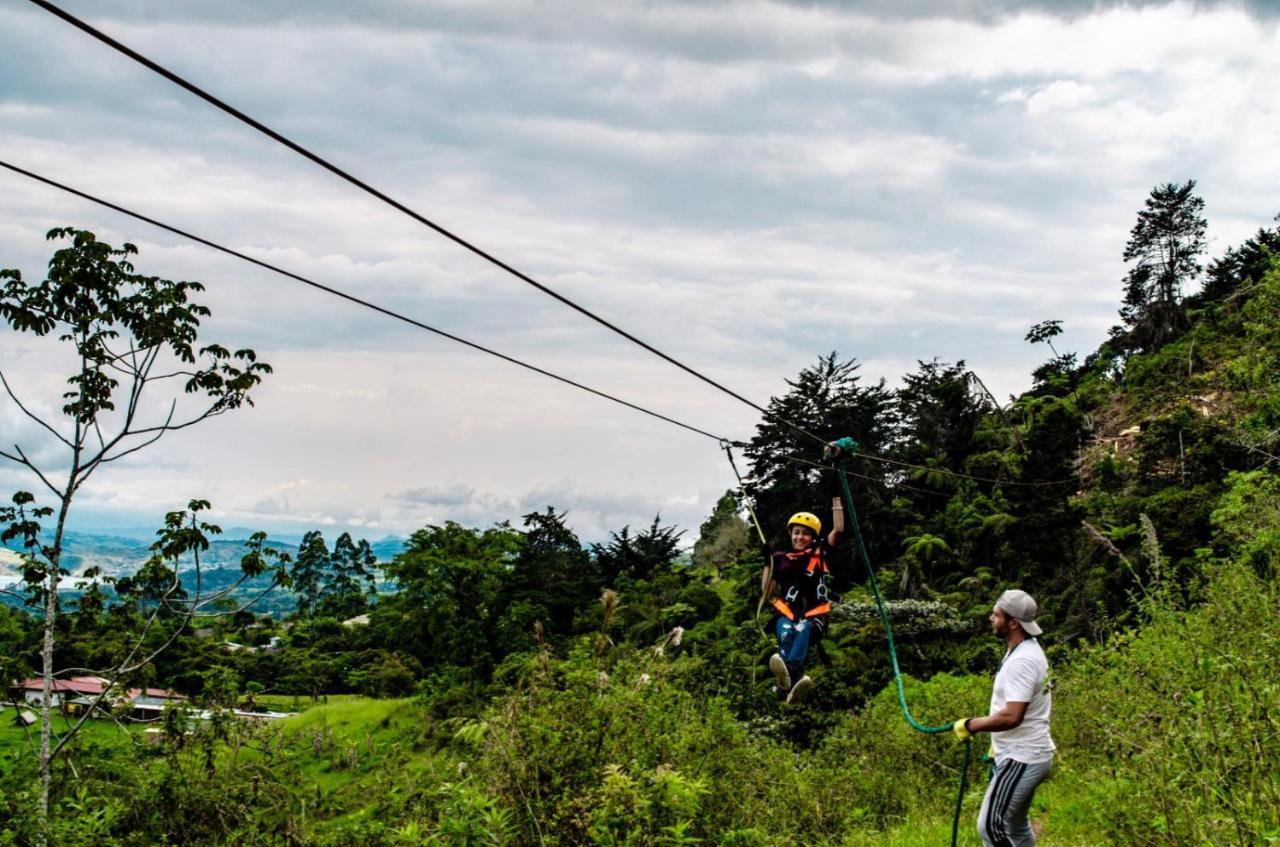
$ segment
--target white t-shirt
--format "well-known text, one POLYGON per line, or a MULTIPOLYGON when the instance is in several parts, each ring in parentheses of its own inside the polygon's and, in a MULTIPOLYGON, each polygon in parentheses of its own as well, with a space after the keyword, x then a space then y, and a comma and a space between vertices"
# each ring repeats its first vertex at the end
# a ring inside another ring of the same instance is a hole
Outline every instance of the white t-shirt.
POLYGON ((1027 764, 1050 762, 1056 749, 1049 732, 1051 696, 1048 680, 1048 663, 1043 650, 1034 638, 1027 638, 1007 653, 995 678, 990 704, 990 715, 1000 711, 1010 702, 1028 702, 1023 722, 1018 727, 1005 731, 992 733, 992 744, 997 761, 1008 758, 1027 764))

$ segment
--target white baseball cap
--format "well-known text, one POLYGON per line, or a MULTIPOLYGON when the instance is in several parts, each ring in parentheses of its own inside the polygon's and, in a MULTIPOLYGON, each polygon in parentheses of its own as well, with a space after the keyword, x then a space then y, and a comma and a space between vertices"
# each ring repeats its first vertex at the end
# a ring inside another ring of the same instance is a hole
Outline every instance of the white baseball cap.
POLYGON ((996 604, 998 608, 1019 621, 1024 632, 1032 636, 1039 636, 1042 632, 1041 627, 1035 623, 1035 618, 1038 612, 1037 602, 1026 592, 1018 589, 1006 590, 1000 597, 996 604))

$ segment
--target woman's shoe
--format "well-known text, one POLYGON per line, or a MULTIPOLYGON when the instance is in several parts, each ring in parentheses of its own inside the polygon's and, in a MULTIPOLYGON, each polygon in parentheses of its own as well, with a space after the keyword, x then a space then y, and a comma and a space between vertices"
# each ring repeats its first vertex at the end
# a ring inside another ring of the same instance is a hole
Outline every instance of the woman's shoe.
POLYGON ((774 653, 770 658, 768 663, 770 671, 774 674, 777 688, 781 692, 789 692, 792 688, 791 678, 786 663, 779 653, 774 653))
POLYGON ((804 699, 813 685, 813 681, 808 675, 804 675, 795 684, 791 689, 786 699, 788 705, 799 703, 804 699))

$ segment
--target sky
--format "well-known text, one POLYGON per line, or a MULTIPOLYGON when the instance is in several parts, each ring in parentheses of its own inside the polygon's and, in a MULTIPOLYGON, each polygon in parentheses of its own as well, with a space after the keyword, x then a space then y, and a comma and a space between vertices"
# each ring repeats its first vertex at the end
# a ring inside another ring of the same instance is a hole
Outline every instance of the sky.
MULTIPOLYGON (((1058 350, 1093 351, 1117 320, 1128 232, 1153 185, 1196 179, 1207 209, 1210 259, 1271 222, 1280 205, 1280 3, 907 2, 507 2, 65 0, 64 7, 623 328, 760 404, 787 391, 787 380, 831 350, 860 361, 862 378, 895 384, 921 360, 965 361, 1001 398, 1025 390, 1047 351, 1023 340, 1032 323, 1062 319, 1058 350)), ((184 431, 105 469, 78 494, 72 525, 89 532, 149 528, 193 497, 211 500, 216 522, 294 537, 311 528, 378 539, 449 520, 479 527, 554 505, 585 542, 660 519, 693 535, 734 478, 717 443, 358 308, 7 172, 0 172, 0 264, 38 282, 53 248, 43 234, 65 224, 138 245, 140 272, 206 284, 202 339, 253 349, 274 368, 253 405, 184 431)), ((0 158, 728 438, 750 438, 759 415, 347 185, 24 0, 0 0, 0 158)), ((28 410, 56 418, 68 364, 57 343, 1 329, 0 369, 28 410)), ((68 460, 14 402, 0 396, 0 441, 19 444, 54 473, 68 460)), ((23 470, 0 462, 0 492, 36 488, 23 470)))

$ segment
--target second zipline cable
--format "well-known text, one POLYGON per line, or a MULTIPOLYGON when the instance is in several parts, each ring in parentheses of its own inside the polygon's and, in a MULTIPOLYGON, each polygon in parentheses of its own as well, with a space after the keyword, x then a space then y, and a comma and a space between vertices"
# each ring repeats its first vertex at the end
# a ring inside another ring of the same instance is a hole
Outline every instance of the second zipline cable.
POLYGON ((696 370, 532 277, 340 167, 170 70, 47 0, 29 0, 35 5, 54 15, 122 54, 289 149, 511 275, 707 384, 749 406, 769 418, 821 444, 821 438, 778 416, 744 396, 696 370))
POLYGON ((163 230, 366 308, 562 383, 722 443, 726 443, 725 439, 702 429, 599 390, 432 326, 413 318, 305 277, 106 200, 58 182, 2 160, 0 166, 6 169, 163 230))

